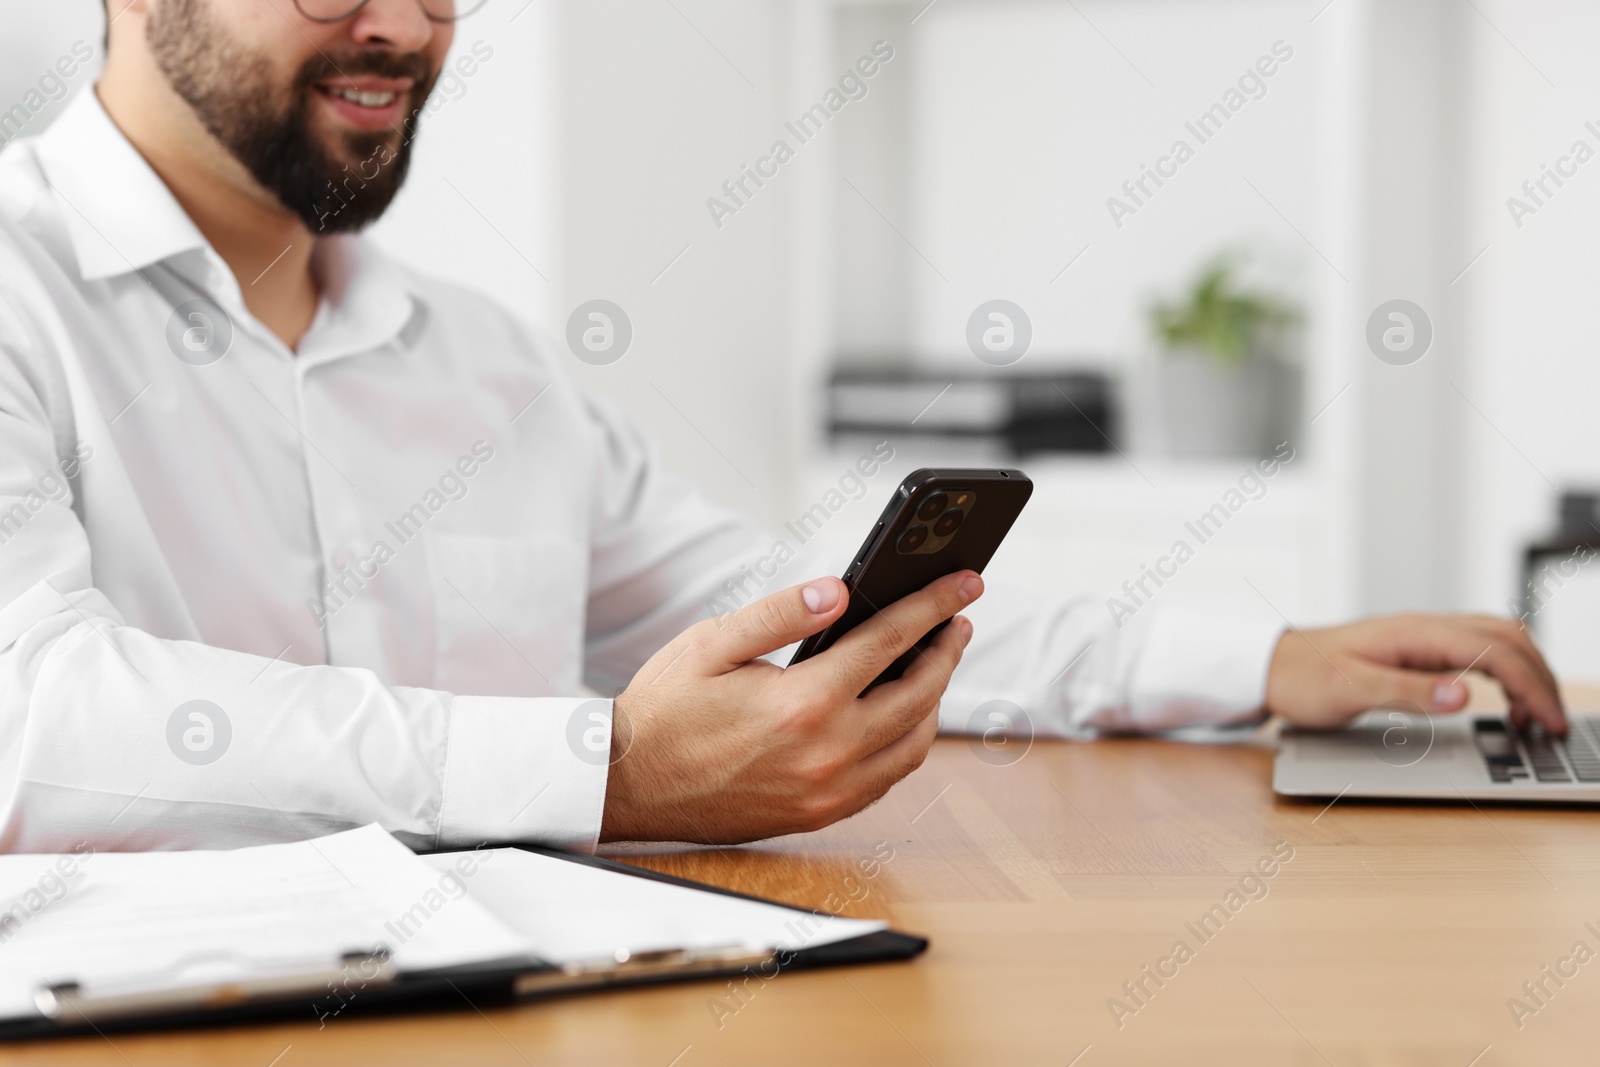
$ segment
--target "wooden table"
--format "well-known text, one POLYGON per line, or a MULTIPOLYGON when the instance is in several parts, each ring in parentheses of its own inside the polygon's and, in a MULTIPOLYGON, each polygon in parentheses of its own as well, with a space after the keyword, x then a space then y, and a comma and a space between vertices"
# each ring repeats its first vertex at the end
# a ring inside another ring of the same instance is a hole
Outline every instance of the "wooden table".
POLYGON ((882 917, 933 942, 916 962, 784 975, 735 998, 721 981, 572 998, 483 1013, 473 1010, 394 1019, 132 1036, 0 1048, 0 1063, 276 1067, 354 1063, 478 1065, 628 1064, 681 1067, 715 1064, 1051 1064, 1060 1067, 1160 1063, 1472 1065, 1592 1063, 1600 1056, 1600 959, 1560 964, 1580 941, 1600 953, 1600 813, 1590 810, 1279 801, 1270 790, 1271 736, 1232 745, 1190 745, 1148 740, 1036 744, 1014 765, 984 763, 963 739, 941 740, 926 765, 871 810, 824 833, 735 850, 629 849, 629 862, 812 907, 840 906, 845 914, 882 917), (1517 1021, 1507 1005, 1547 965, 1577 971, 1517 1021), (1292 857, 1257 882, 1245 876, 1275 851, 1292 857), (1219 903, 1226 917, 1196 935, 1201 917, 1219 903), (868 879, 859 863, 893 853, 868 879), (1123 986, 1142 979, 1146 991, 1136 1001, 1123 986), (1190 949, 1183 962, 1170 954, 1180 940, 1190 949), (1169 974, 1157 985, 1145 965, 1169 974))

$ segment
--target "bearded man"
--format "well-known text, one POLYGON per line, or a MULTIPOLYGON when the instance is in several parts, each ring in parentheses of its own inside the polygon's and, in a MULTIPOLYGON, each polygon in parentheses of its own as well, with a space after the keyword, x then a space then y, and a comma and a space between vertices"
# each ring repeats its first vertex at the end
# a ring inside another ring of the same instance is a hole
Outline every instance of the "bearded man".
POLYGON ((1506 688, 1514 719, 1565 731, 1554 680, 1524 632, 1504 619, 1406 616, 1302 633, 1271 613, 1222 616, 1157 601, 1119 630, 1096 604, 1049 583, 1013 604, 986 602, 988 638, 963 615, 984 590, 977 574, 953 574, 882 610, 823 654, 786 670, 763 659, 840 618, 849 593, 836 578, 814 578, 712 622, 705 605, 773 540, 666 468, 631 417, 570 381, 558 350, 486 298, 399 265, 358 235, 402 188, 421 110, 447 62, 456 23, 481 5, 440 0, 117 0, 103 76, 40 137, 13 141, 0 156, 0 841, 5 849, 219 847, 307 836, 374 821, 421 847, 528 838, 581 847, 616 838, 733 842, 819 828, 867 806, 923 761, 940 724, 959 730, 975 706, 998 696, 1026 707, 1040 733, 1283 718, 1325 726, 1391 700, 1451 713, 1468 699, 1457 672, 1482 669, 1506 688), (882 669, 942 621, 952 620, 898 681, 867 689, 882 669))

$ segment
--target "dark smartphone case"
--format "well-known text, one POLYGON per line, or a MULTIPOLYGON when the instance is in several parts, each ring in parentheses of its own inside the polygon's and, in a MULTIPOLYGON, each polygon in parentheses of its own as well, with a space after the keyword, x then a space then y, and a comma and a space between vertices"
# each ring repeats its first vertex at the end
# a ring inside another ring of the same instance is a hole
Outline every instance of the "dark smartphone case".
MULTIPOLYGON (((966 569, 982 572, 1031 496, 1033 485, 1026 475, 1015 469, 923 468, 905 477, 842 579, 851 593, 847 611, 827 629, 806 639, 795 652, 791 666, 826 650, 845 634, 892 603, 947 574, 966 569), (916 517, 921 503, 934 493, 956 494, 963 489, 975 493, 975 502, 950 541, 937 551, 926 554, 904 554, 896 549, 902 535, 913 525, 927 522, 916 517)), ((884 670, 867 688, 899 678, 946 623, 942 622, 884 670)))

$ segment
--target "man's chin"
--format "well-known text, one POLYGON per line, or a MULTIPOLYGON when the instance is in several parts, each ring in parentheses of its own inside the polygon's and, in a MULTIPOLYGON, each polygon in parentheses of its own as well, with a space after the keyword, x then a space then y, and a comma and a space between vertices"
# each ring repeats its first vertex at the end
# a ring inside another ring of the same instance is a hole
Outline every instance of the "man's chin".
POLYGON ((362 228, 382 214, 398 191, 404 173, 404 138, 396 130, 373 133, 346 133, 323 133, 316 137, 326 175, 326 184, 313 195, 316 205, 309 218, 304 220, 314 233, 348 232, 362 228))
POLYGON ((380 170, 394 161, 404 140, 403 132, 393 129, 371 131, 335 128, 324 125, 315 131, 316 143, 329 163, 331 172, 341 174, 346 170, 351 174, 359 174, 367 181, 373 180, 380 170))

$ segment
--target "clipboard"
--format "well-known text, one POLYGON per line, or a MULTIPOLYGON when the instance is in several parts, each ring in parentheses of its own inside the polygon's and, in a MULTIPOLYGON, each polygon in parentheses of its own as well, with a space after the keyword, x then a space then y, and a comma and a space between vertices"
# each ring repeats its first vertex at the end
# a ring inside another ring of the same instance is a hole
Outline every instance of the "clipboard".
MULTIPOLYGON (((397 969, 381 948, 354 949, 338 959, 295 971, 164 990, 87 996, 71 981, 39 989, 37 1017, 0 1021, 0 1042, 162 1029, 231 1026, 263 1021, 320 1020, 325 1026, 348 1018, 495 1007, 597 991, 758 973, 767 981, 783 972, 914 959, 928 948, 928 939, 887 929, 823 945, 753 952, 741 946, 659 950, 556 965, 529 955, 461 966, 411 971, 397 969)), ((609 859, 531 844, 512 843, 498 846, 709 894, 755 902, 810 917, 827 914, 632 866, 609 859)))

